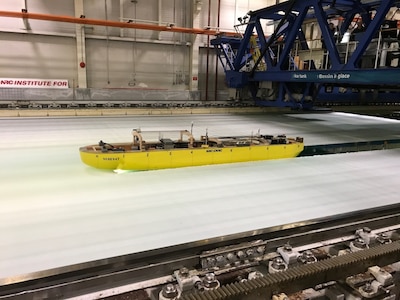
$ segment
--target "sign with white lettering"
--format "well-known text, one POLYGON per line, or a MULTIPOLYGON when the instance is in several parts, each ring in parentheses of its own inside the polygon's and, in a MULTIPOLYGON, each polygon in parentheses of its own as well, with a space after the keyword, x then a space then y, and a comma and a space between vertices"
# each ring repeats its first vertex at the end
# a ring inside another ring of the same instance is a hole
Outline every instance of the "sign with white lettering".
POLYGON ((304 72, 305 73, 294 73, 292 76, 293 79, 303 79, 308 80, 306 79, 319 80, 333 80, 338 81, 342 80, 351 79, 351 74, 347 73, 310 73, 308 74, 304 72))
POLYGON ((58 89, 63 88, 68 88, 68 80, 64 79, 36 79, 16 78, 0 78, 0 88, 53 88, 51 89, 56 88, 58 89))

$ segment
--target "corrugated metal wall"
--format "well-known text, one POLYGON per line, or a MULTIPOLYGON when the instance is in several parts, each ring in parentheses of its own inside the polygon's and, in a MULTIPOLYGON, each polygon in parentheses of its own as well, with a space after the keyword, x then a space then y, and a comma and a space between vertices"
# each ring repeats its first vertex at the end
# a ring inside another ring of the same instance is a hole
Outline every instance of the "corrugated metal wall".
MULTIPOLYGON (((87 87, 96 89, 107 88, 143 88, 185 91, 189 90, 190 54, 190 47, 195 35, 169 32, 157 32, 145 30, 125 29, 87 25, 81 29, 85 32, 87 87)), ((0 77, 13 78, 47 78, 68 79, 70 87, 78 87, 77 80, 80 58, 76 45, 76 24, 33 20, 25 20, 1 17, 0 22, 0 38, 2 42, 0 49, 0 77)), ((121 16, 124 21, 142 22, 149 21, 157 25, 171 23, 181 27, 191 27, 193 16, 193 4, 197 1, 178 0, 136 0, 84 0, 84 13, 87 18, 121 21, 121 16)), ((28 0, 24 1, 2 0, 1 10, 14 11, 18 12, 25 8, 30 12, 35 13, 74 16, 74 1, 52 0, 28 0)), ((248 11, 261 8, 275 3, 275 1, 249 0, 221 0, 221 10, 220 27, 232 30, 237 17, 243 15, 248 11)), ((206 52, 204 48, 199 50, 199 88, 203 94, 207 77, 209 91, 215 91, 215 74, 216 58, 213 50, 206 52), (208 63, 209 74, 206 74, 207 52, 209 56, 208 63)), ((208 26, 208 0, 201 0, 201 27, 208 26)), ((217 0, 211 0, 211 14, 210 25, 215 27, 217 23, 217 0)), ((218 92, 226 90, 222 68, 218 66, 218 92)), ((201 48, 207 45, 207 36, 199 36, 201 48)))

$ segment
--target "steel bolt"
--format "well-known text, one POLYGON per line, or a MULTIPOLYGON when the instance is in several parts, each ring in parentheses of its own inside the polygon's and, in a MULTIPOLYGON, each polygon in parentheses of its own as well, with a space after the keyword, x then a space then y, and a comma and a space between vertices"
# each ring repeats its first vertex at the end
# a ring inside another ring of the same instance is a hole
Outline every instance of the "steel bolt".
POLYGON ((273 259, 272 263, 272 267, 277 270, 284 270, 286 267, 282 258, 281 257, 277 257, 273 259))
POLYGON ((210 268, 211 267, 215 266, 216 261, 214 257, 208 257, 207 260, 207 264, 210 268))
POLYGON ((387 244, 391 242, 390 238, 386 233, 382 233, 377 236, 377 241, 382 244, 387 244))
POLYGON ((246 255, 243 251, 239 251, 238 250, 237 255, 239 258, 240 259, 244 259, 246 255))
POLYGON ((367 227, 363 227, 363 232, 367 233, 371 233, 372 230, 371 229, 367 227))
POLYGON ((178 292, 176 288, 173 284, 168 284, 162 288, 162 294, 165 298, 172 299, 178 296, 178 292))
POLYGON ((358 238, 354 241, 354 245, 358 248, 366 248, 366 246, 367 246, 365 242, 362 238, 358 238))
POLYGON ((254 253, 253 249, 248 249, 247 251, 246 249, 246 254, 248 257, 252 257, 254 254, 254 253))
POLYGON ((292 247, 288 244, 284 246, 283 249, 287 252, 291 252, 292 251, 292 247))
POLYGON ((179 270, 179 274, 183 277, 187 277, 189 274, 189 270, 186 268, 184 267, 179 270))
POLYGON ((372 287, 370 283, 366 283, 362 288, 363 291, 367 293, 371 293, 373 291, 372 287))
POLYGON ((217 282, 216 277, 214 273, 207 273, 204 278, 203 281, 205 287, 208 288, 215 288, 218 284, 218 280, 217 282))

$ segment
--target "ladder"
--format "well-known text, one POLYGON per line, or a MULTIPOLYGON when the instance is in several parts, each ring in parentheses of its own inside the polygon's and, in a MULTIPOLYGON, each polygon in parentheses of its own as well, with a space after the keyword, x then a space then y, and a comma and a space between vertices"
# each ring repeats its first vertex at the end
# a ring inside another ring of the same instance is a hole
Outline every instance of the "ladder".
POLYGON ((225 71, 230 70, 234 70, 234 66, 233 64, 236 57, 236 55, 233 50, 230 44, 220 43, 215 45, 216 51, 217 49, 217 54, 225 71))

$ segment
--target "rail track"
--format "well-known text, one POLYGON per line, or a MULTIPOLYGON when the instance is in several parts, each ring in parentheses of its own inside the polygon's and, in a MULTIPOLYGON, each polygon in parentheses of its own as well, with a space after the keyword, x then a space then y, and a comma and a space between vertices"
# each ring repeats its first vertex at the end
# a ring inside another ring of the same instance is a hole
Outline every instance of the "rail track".
POLYGON ((226 299, 267 299, 280 292, 291 293, 333 281, 337 281, 366 270, 375 265, 384 266, 400 261, 400 205, 388 206, 342 215, 290 224, 227 236, 117 257, 108 258, 60 268, 0 279, 0 299, 64 299, 84 296, 88 299, 96 299, 125 294, 130 299, 226 299))

